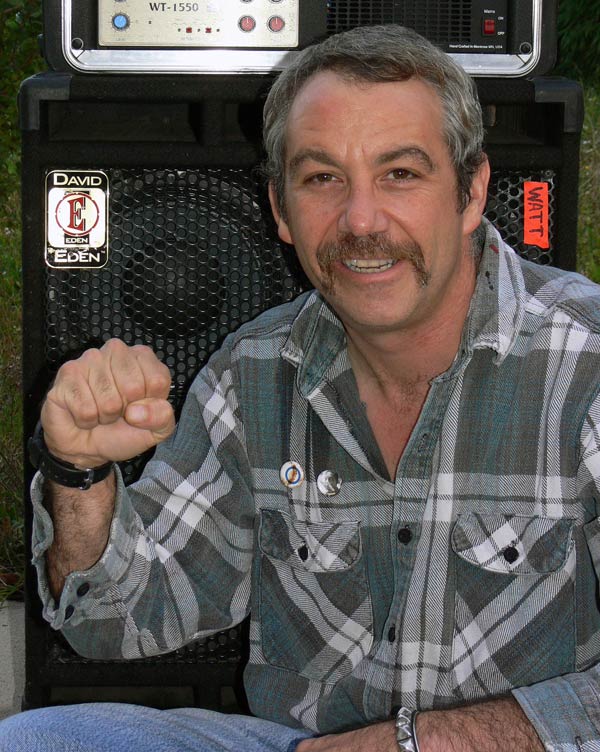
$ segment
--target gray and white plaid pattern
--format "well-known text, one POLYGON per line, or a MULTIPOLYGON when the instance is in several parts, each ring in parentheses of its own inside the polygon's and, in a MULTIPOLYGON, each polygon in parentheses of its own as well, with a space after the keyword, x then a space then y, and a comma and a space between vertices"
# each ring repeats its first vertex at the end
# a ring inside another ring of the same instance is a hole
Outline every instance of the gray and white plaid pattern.
POLYGON ((251 613, 251 652, 245 680, 252 711, 263 718, 329 732, 392 716, 393 706, 443 707, 533 685, 517 694, 558 749, 569 749, 574 737, 567 721, 563 740, 550 732, 557 708, 540 709, 535 687, 571 684, 575 696, 582 698, 581 676, 599 692, 596 664, 600 656, 598 480, 600 476, 600 289, 582 278, 520 261, 489 225, 478 284, 457 359, 448 371, 433 380, 427 401, 393 480, 388 479, 354 383, 341 324, 317 293, 309 293, 241 328, 212 359, 193 384, 175 435, 158 449, 141 480, 127 491, 120 485, 117 512, 108 549, 92 570, 70 576, 58 609, 48 594, 42 557, 50 539, 51 524, 39 501, 40 480, 33 485, 36 514, 34 547, 46 617, 85 655, 134 657, 172 650, 191 640, 237 623, 251 613), (280 479, 280 467, 291 460, 303 468, 304 482, 288 488, 280 479), (322 494, 316 478, 331 470, 343 480, 338 493, 322 494), (92 584, 86 596, 75 594, 82 581, 92 584), (67 621, 64 611, 71 603, 76 609, 67 621))

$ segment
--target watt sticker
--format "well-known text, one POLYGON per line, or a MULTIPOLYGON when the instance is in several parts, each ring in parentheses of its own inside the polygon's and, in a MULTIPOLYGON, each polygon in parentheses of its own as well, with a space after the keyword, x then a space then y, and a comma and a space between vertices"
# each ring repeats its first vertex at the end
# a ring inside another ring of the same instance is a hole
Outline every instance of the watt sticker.
POLYGON ((53 170, 46 175, 46 264, 52 268, 79 269, 96 269, 104 266, 108 259, 108 200, 109 188, 107 175, 100 171, 53 170))
POLYGON ((540 248, 549 249, 549 194, 548 183, 544 182, 525 181, 524 186, 524 235, 523 239, 526 244, 536 245, 540 248))

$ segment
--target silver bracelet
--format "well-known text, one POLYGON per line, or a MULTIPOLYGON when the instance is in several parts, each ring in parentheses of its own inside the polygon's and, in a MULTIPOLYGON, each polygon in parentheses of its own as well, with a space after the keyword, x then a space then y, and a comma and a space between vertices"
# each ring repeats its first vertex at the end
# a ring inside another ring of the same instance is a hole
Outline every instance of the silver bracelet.
POLYGON ((420 752, 416 730, 416 718, 420 711, 416 710, 412 713, 411 722, 411 731, 413 736, 415 748, 415 752, 420 752))
POLYGON ((418 744, 415 733, 415 718, 418 711, 409 709, 401 706, 397 713, 395 722, 396 730, 396 739, 400 752, 419 752, 418 744))

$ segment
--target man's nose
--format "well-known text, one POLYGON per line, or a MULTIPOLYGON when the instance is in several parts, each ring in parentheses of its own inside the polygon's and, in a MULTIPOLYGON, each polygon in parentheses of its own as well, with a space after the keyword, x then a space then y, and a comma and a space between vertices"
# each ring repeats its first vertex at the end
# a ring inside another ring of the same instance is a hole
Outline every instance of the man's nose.
POLYGON ((360 237, 375 233, 388 231, 388 220, 382 204, 381 197, 377 195, 376 188, 371 184, 351 185, 339 218, 338 229, 339 233, 351 233, 356 237, 360 237))

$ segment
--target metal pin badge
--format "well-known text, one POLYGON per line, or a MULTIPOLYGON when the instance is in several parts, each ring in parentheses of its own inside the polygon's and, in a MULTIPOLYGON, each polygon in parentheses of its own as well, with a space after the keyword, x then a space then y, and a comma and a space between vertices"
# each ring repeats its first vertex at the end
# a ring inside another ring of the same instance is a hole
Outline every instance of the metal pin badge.
POLYGON ((299 464, 293 461, 288 461, 280 468, 280 479, 283 485, 293 488, 300 485, 304 480, 304 470, 299 464))
POLYGON ((317 486, 319 491, 323 494, 329 496, 336 495, 341 490, 342 480, 336 472, 328 470, 325 470, 320 473, 317 479, 317 486))

